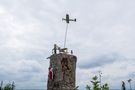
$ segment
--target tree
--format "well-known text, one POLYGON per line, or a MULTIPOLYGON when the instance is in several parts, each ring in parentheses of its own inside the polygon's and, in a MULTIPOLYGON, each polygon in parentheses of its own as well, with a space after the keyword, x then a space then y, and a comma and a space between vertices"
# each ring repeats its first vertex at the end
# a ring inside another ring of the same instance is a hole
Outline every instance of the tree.
POLYGON ((4 88, 4 90, 12 90, 12 88, 11 84, 7 84, 4 88))
MULTIPOLYGON (((93 90, 109 90, 109 87, 107 83, 106 83, 100 87, 100 81, 98 81, 98 77, 96 76, 95 75, 92 79, 92 81, 91 81, 93 85, 93 90)), ((89 89, 88 88, 88 90, 89 90, 89 89)))
POLYGON ((6 84, 2 89, 2 84, 1 86, 1 90, 15 90, 15 86, 14 81, 11 85, 11 83, 6 84))
POLYGON ((130 80, 127 80, 129 84, 130 88, 130 90, 132 90, 131 85, 131 83, 132 79, 128 79, 130 80))
POLYGON ((93 85, 93 90, 100 90, 99 84, 100 82, 99 83, 98 78, 99 77, 95 76, 91 79, 93 80, 91 81, 93 85))
POLYGON ((92 90, 89 88, 92 88, 88 85, 86 85, 86 90, 92 90))
POLYGON ((76 86, 74 90, 80 90, 78 88, 80 87, 78 86, 76 86))
POLYGON ((102 90, 109 90, 109 87, 107 83, 102 86, 102 90))

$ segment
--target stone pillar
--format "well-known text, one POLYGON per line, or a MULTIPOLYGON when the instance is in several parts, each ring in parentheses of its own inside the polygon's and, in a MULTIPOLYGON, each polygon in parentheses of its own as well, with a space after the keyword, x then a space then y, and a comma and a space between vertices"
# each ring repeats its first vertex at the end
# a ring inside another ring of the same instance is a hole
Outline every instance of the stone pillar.
POLYGON ((75 86, 76 70, 76 66, 77 58, 76 56, 65 53, 61 53, 57 54, 54 54, 50 56, 50 64, 49 68, 48 79, 47 90, 74 90, 75 86))

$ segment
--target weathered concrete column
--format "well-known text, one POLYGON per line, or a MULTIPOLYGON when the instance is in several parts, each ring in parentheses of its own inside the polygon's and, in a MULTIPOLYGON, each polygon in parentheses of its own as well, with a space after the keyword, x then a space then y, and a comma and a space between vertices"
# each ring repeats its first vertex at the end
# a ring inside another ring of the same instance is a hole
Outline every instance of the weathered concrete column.
POLYGON ((76 78, 76 67, 77 57, 73 55, 65 53, 61 53, 57 54, 58 53, 54 54, 49 57, 50 59, 50 63, 49 70, 48 79, 47 90, 73 90, 75 88, 76 78))

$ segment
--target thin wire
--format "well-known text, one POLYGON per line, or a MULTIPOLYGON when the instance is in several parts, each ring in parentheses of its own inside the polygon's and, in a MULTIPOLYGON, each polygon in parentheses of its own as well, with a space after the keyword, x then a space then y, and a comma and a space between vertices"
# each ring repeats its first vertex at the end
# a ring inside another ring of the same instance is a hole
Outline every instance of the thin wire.
POLYGON ((67 23, 65 35, 64 44, 64 49, 66 46, 66 42, 67 36, 68 24, 69 23, 67 23))

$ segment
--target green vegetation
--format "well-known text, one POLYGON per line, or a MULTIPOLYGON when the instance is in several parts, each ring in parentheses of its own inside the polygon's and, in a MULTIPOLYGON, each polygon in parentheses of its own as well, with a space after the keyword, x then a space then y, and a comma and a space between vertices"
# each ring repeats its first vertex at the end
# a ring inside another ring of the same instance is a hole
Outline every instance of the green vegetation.
POLYGON ((78 86, 76 86, 74 90, 80 90, 78 88, 80 87, 78 86))
POLYGON ((93 80, 91 81, 93 85, 93 90, 101 90, 100 86, 99 88, 99 83, 98 78, 99 77, 95 76, 91 79, 93 80))
MULTIPOLYGON (((86 90, 104 90, 109 90, 109 87, 107 83, 103 84, 100 88, 100 81, 98 81, 98 77, 96 76, 95 75, 92 79, 91 84, 92 82, 92 87, 94 88, 91 89, 91 86, 90 85, 86 85, 86 90)), ((75 90, 79 90, 78 87, 80 86, 77 86, 75 90)))
MULTIPOLYGON (((99 83, 100 84, 99 80, 98 82, 98 77, 96 76, 93 77, 91 82, 93 86, 93 90, 109 90, 109 87, 107 83, 106 83, 100 87, 99 83)), ((88 85, 85 86, 87 87, 86 90, 90 90, 90 86, 88 85)))
MULTIPOLYGON (((3 88, 2 85, 1 83, 0 90, 15 90, 15 88, 14 81, 11 85, 10 83, 6 84, 3 88)), ((2 81, 2 83, 3 83, 3 82, 2 81)))
POLYGON ((4 90, 13 90, 11 86, 11 84, 7 84, 4 88, 4 90))
POLYGON ((102 90, 109 90, 109 87, 107 83, 102 86, 102 90))
POLYGON ((91 87, 88 85, 86 85, 86 90, 91 90, 91 87))

